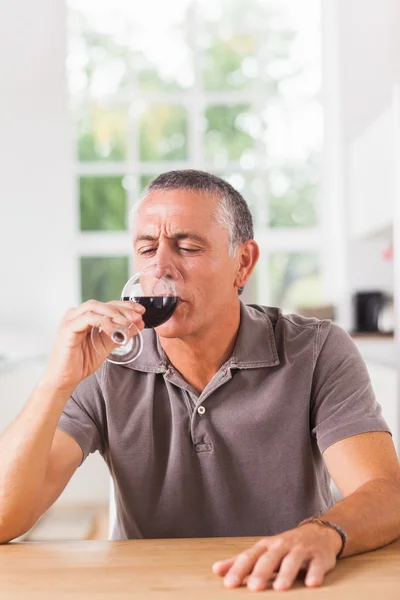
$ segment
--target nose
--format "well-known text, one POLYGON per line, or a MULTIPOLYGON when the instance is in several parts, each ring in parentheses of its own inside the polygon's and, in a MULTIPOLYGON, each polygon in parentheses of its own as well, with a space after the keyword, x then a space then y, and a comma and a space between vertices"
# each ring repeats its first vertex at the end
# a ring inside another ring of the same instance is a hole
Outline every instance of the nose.
POLYGON ((159 278, 166 277, 164 278, 176 280, 179 276, 179 265, 177 265, 177 257, 173 250, 170 246, 167 241, 161 241, 161 239, 157 250, 156 261, 157 270, 156 273, 156 277, 159 278))
POLYGON ((157 261, 155 265, 155 270, 154 277, 157 279, 165 279, 173 281, 176 283, 177 281, 182 279, 182 276, 179 270, 171 263, 166 263, 157 261))
POLYGON ((160 236, 156 252, 154 254, 150 264, 143 264, 143 273, 140 278, 140 283, 145 296, 176 296, 183 297, 184 283, 183 270, 180 264, 180 255, 175 251, 174 244, 167 237, 160 236))

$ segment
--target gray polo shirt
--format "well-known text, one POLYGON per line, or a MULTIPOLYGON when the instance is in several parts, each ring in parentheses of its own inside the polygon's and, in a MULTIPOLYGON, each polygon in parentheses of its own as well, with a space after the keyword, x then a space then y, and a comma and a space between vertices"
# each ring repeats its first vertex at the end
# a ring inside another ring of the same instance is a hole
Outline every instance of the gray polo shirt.
POLYGON ((144 330, 144 352, 135 362, 124 366, 105 363, 100 370, 82 382, 68 401, 58 427, 73 437, 82 448, 84 457, 98 449, 106 462, 115 483, 117 515, 113 539, 272 535, 297 525, 302 519, 328 509, 332 504, 328 474, 321 454, 327 447, 344 438, 369 431, 389 431, 374 396, 366 368, 353 342, 346 332, 329 322, 292 315, 284 316, 278 309, 241 304, 240 330, 232 355, 199 395, 170 364, 153 330, 144 330))

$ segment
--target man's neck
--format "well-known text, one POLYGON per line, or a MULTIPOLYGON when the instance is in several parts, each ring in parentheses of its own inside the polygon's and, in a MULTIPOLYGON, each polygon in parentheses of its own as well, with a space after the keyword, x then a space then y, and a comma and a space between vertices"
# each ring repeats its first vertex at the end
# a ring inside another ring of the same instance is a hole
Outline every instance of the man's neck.
POLYGON ((229 314, 222 314, 216 325, 198 334, 183 339, 179 338, 160 338, 161 345, 169 360, 174 367, 191 386, 199 392, 203 390, 222 366, 231 356, 239 330, 240 320, 240 302, 229 314))

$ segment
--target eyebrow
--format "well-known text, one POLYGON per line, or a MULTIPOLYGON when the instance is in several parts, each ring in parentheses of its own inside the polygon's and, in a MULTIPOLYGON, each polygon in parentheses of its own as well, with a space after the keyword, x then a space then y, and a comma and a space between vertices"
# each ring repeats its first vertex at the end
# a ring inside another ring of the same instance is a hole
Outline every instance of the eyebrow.
MULTIPOLYGON (((193 232, 186 231, 182 231, 166 237, 172 240, 183 240, 188 239, 199 242, 204 245, 208 245, 207 240, 201 236, 193 232)), ((151 241, 149 242, 157 241, 158 238, 152 235, 148 234, 140 234, 135 237, 134 243, 136 244, 141 241, 151 241)))

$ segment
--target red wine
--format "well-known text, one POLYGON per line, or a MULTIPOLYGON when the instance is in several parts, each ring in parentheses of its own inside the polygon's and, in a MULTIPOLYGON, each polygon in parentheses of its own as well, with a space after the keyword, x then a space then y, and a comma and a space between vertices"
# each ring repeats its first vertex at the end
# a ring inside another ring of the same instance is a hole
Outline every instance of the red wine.
POLYGON ((146 308, 146 311, 142 317, 146 328, 152 328, 157 327, 167 321, 171 317, 177 306, 180 297, 172 296, 146 296, 130 297, 123 297, 124 301, 134 301, 140 304, 146 308))

